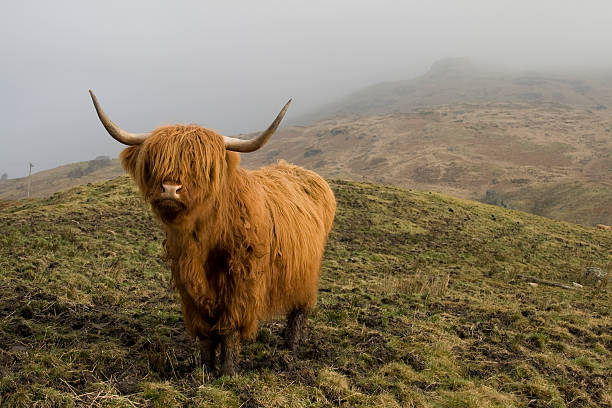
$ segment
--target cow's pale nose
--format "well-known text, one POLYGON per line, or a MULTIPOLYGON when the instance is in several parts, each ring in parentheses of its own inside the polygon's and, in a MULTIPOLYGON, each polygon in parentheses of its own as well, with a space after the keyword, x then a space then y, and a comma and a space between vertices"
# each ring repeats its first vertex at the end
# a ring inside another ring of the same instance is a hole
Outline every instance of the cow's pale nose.
POLYGON ((161 196, 164 198, 169 198, 178 199, 179 197, 178 192, 182 189, 182 185, 172 184, 162 184, 161 187, 161 196))

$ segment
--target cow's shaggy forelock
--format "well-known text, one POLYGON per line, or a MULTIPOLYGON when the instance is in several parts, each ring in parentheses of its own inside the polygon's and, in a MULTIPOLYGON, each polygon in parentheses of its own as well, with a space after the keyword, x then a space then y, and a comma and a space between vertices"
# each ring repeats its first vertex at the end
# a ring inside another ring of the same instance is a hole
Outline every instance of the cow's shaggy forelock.
POLYGON ((122 152, 120 157, 124 168, 129 172, 137 183, 144 198, 148 201, 163 183, 172 182, 183 185, 195 202, 202 200, 205 196, 218 194, 220 186, 226 175, 227 163, 223 137, 211 130, 195 125, 174 125, 157 128, 147 139, 143 144, 129 147, 122 152))

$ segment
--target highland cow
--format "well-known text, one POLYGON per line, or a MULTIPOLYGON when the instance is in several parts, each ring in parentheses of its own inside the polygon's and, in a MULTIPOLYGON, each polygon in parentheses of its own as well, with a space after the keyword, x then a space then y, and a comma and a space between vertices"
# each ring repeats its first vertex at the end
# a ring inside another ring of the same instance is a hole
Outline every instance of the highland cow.
POLYGON ((174 287, 179 294, 186 331, 199 340, 202 364, 213 373, 216 366, 216 352, 220 345, 221 375, 235 375, 235 363, 242 339, 253 339, 260 321, 277 315, 288 314, 284 336, 285 343, 295 354, 307 315, 316 303, 321 262, 327 237, 332 225, 336 206, 334 195, 327 183, 316 173, 283 162, 254 171, 241 169, 239 152, 251 152, 261 147, 275 131, 289 106, 288 102, 268 129, 257 138, 244 140, 223 136, 211 130, 195 125, 161 126, 149 134, 133 134, 120 129, 102 111, 94 94, 90 92, 97 114, 109 134, 118 141, 129 146, 120 153, 121 164, 135 181, 145 201, 149 203, 156 218, 160 220, 166 236, 164 244, 165 254, 170 263, 174 287))

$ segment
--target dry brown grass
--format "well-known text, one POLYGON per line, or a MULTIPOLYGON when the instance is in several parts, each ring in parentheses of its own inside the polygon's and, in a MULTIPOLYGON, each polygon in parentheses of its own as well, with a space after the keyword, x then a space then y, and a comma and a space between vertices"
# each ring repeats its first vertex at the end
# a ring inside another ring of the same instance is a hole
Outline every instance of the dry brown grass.
POLYGON ((450 273, 428 272, 416 272, 416 273, 399 279, 396 283, 396 289, 399 293, 408 294, 416 294, 428 297, 441 297, 446 294, 450 280, 450 273))

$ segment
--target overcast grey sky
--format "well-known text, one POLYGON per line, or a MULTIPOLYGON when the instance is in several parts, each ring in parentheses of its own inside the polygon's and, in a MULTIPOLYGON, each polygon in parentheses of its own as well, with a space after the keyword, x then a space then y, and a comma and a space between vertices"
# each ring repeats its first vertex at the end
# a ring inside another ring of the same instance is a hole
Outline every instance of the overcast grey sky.
POLYGON ((612 66, 612 0, 524 0, 372 1, 346 0, 275 1, 59 1, 3 0, 0 4, 0 142, 0 173, 7 172, 11 178, 25 176, 28 162, 33 161, 36 171, 105 154, 115 157, 122 147, 107 135, 95 115, 87 90, 92 87, 109 116, 121 127, 132 132, 149 131, 164 123, 199 123, 229 135, 265 129, 289 97, 295 98, 286 119, 290 119, 372 83, 410 78, 424 73, 435 60, 446 57, 466 57, 523 68, 540 67, 612 66))

